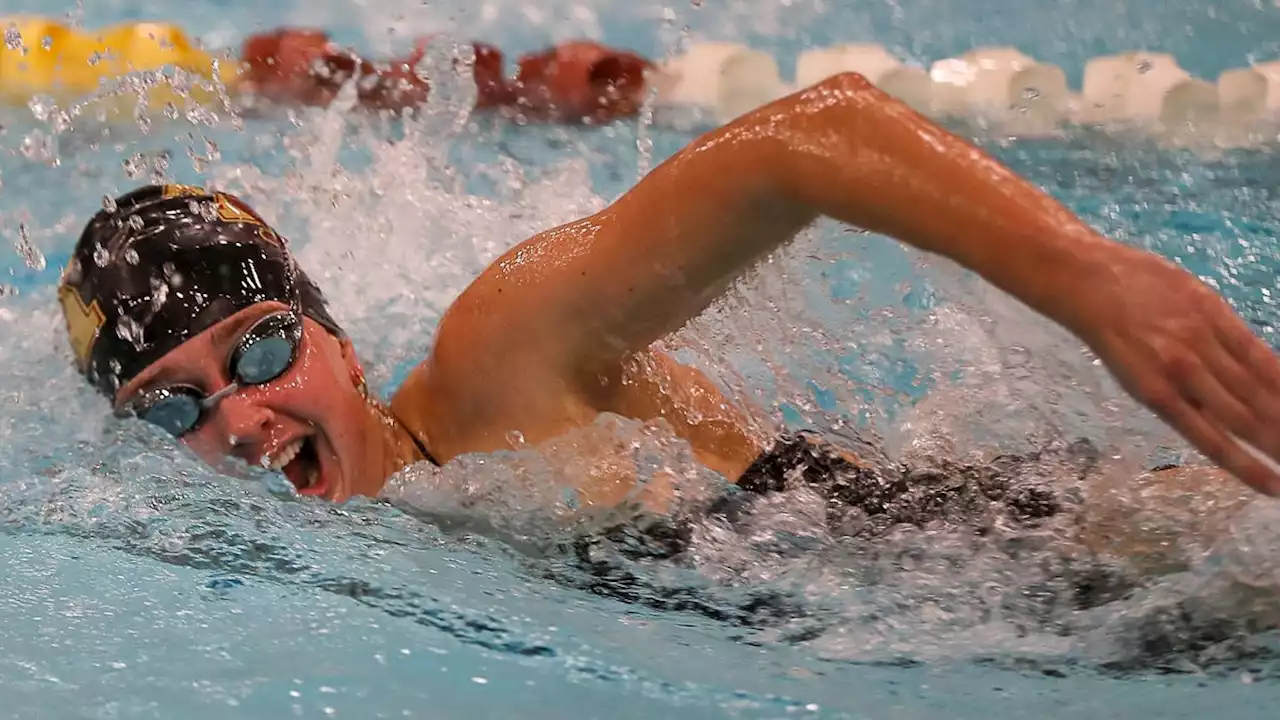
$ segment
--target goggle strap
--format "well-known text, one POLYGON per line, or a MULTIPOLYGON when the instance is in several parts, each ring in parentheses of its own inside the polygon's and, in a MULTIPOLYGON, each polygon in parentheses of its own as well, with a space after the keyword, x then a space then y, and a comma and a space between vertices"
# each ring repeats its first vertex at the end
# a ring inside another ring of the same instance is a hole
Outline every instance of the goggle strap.
POLYGON ((237 391, 240 387, 239 383, 233 381, 221 389, 207 396, 198 402, 201 408, 206 410, 210 408, 223 398, 237 391))

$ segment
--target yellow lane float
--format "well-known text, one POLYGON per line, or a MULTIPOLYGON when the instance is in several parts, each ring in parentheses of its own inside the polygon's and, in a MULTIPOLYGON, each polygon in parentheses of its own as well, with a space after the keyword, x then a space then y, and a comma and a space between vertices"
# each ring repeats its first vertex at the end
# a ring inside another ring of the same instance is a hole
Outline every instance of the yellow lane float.
POLYGON ((47 97, 63 108, 80 103, 81 112, 109 120, 163 111, 171 107, 182 111, 191 102, 212 108, 222 104, 217 86, 233 83, 239 63, 229 57, 218 58, 195 47, 183 30, 171 24, 148 22, 122 24, 94 30, 78 30, 40 16, 0 17, 0 25, 4 30, 4 43, 0 48, 0 102, 10 106, 26 106, 35 97, 47 97))

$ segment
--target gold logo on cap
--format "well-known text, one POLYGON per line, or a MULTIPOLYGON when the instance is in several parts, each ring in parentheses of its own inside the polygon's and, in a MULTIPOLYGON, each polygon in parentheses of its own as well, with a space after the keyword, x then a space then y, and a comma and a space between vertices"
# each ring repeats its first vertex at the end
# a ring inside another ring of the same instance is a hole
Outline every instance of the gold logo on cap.
POLYGON ((96 299, 87 306, 77 290, 70 286, 64 285, 59 288, 59 298, 64 314, 71 346, 76 356, 79 368, 83 372, 87 369, 90 354, 99 332, 105 322, 105 317, 96 299))
POLYGON ((162 191, 162 198, 168 199, 169 198, 200 196, 208 194, 205 190, 193 186, 181 184, 168 184, 163 186, 162 191))
POLYGON ((257 234, 262 240, 271 244, 282 245, 281 239, 275 230, 265 225, 262 225, 257 230, 257 234))
POLYGON ((218 215, 221 220, 230 223, 234 222, 250 224, 265 227, 266 222, 243 203, 232 197, 220 192, 214 194, 218 215))

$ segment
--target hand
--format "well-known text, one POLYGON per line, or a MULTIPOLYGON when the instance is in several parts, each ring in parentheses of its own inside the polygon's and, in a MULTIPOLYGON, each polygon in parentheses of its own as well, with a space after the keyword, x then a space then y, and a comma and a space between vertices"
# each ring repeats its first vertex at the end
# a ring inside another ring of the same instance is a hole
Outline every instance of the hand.
POLYGON ((1269 458, 1280 458, 1280 360, 1268 345, 1256 336, 1219 295, 1190 274, 1156 255, 1117 244, 1106 259, 1106 281, 1081 285, 1075 295, 1072 325, 1128 392, 1155 412, 1208 457, 1253 488, 1270 496, 1280 495, 1280 476, 1268 461, 1238 441, 1243 440, 1269 458))

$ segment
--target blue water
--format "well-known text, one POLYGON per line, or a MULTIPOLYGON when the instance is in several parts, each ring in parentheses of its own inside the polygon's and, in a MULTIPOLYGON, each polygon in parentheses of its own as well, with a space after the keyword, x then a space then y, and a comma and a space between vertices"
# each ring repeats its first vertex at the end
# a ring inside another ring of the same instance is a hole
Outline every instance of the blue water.
MULTIPOLYGON (((7 340, 0 369, 0 645, 0 716, 18 718, 634 717, 1069 718, 1265 718, 1280 695, 1271 635, 1244 639, 1255 652, 1170 652, 1148 663, 1138 643, 1177 634, 1150 630, 1169 608, 1212 603, 1211 568, 1171 578, 1128 602, 1068 620, 1073 634, 1026 627, 1019 615, 1001 616, 989 593, 1016 587, 1021 571, 979 550, 943 562, 885 566, 882 586, 863 587, 858 573, 873 560, 793 524, 764 540, 707 540, 694 567, 614 558, 638 582, 609 592, 538 532, 536 515, 480 513, 496 533, 439 525, 411 509, 364 501, 338 507, 292 499, 270 478, 233 479, 215 475, 147 428, 114 422, 70 368, 51 289, 80 227, 103 198, 153 178, 218 182, 243 192, 280 224, 333 299, 384 392, 429 348, 435 318, 483 261, 531 232, 597 207, 633 183, 642 160, 634 125, 592 131, 453 125, 445 114, 410 128, 368 128, 316 114, 235 128, 175 125, 59 133, 15 109, 3 119, 0 204, 0 331, 7 340)), ((970 277, 885 241, 823 224, 683 336, 685 349, 792 425, 857 422, 885 433, 996 349, 1019 403, 990 410, 966 403, 948 409, 961 427, 1082 423, 1101 439, 1129 438, 1136 458, 1173 444, 1143 413, 1110 398, 1115 391, 1060 333, 984 291, 970 277), (956 309, 976 321, 949 330, 935 319, 956 309)), ((1190 6, 1156 2, 954 3, 806 2, 677 7, 675 24, 663 26, 659 4, 547 2, 532 16, 503 0, 495 20, 472 4, 325 3, 198 3, 106 2, 65 9, 88 24, 149 17, 175 19, 213 42, 284 22, 321 24, 360 47, 395 47, 407 32, 440 29, 495 41, 515 52, 582 33, 659 55, 681 31, 746 40, 774 52, 785 67, 803 43, 875 39, 924 62, 980 44, 1013 44, 1063 66, 1076 80, 1087 56, 1135 47, 1172 51, 1189 70, 1207 76, 1274 51, 1280 10, 1251 2, 1190 6)), ((1278 218, 1273 208, 1279 172, 1269 148, 1207 158, 1083 131, 1050 142, 977 140, 1112 236, 1175 258, 1219 287, 1263 336, 1274 336, 1278 218)), ((463 466, 453 477, 498 488, 537 476, 536 459, 525 456, 463 466)), ((671 154, 689 136, 650 128, 655 160, 671 154)), ((1275 508, 1258 503, 1255 533, 1280 524, 1275 508)), ((5 11, 49 10, 47 3, 9 3, 5 11)))

